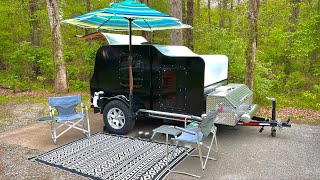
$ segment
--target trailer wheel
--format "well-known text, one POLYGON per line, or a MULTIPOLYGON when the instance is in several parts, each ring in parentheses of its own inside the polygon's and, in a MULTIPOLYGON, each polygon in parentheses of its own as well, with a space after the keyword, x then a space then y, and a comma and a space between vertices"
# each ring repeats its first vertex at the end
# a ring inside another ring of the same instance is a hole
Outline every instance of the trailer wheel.
POLYGON ((276 131, 275 127, 272 127, 271 131, 271 135, 272 137, 276 137, 276 131))
POLYGON ((131 120, 129 117, 129 107, 124 103, 120 101, 116 100, 109 102, 105 107, 103 113, 103 117, 105 125, 105 128, 110 132, 116 134, 121 134, 119 135, 127 134, 133 127, 135 122, 133 117, 131 120))

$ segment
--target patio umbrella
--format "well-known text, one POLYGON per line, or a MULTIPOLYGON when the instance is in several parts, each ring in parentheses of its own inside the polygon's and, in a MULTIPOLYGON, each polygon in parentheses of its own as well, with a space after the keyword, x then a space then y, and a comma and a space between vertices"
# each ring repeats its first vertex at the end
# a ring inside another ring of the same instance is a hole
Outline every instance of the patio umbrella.
POLYGON ((62 21, 61 23, 66 23, 74 25, 85 28, 93 28, 99 30, 103 29, 106 30, 125 31, 129 30, 129 55, 128 59, 129 63, 129 87, 130 113, 130 117, 132 117, 132 100, 133 92, 132 61, 132 52, 131 48, 132 42, 132 31, 135 30, 153 31, 156 30, 177 29, 186 28, 192 28, 191 26, 181 23, 178 19, 165 14, 148 7, 144 4, 133 0, 126 0, 121 2, 120 2, 103 9, 94 11, 86 14, 62 21))

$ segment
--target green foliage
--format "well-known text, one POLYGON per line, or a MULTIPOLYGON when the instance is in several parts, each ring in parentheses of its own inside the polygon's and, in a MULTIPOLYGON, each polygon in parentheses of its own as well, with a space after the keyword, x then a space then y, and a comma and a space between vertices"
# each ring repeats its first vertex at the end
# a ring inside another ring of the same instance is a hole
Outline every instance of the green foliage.
POLYGON ((320 110, 320 100, 319 102, 320 96, 320 85, 315 85, 314 84, 313 89, 305 91, 304 90, 301 94, 301 97, 306 101, 311 103, 308 103, 309 106, 314 109, 320 110))
POLYGON ((320 85, 314 85, 313 88, 315 93, 316 93, 320 94, 320 85))
MULTIPOLYGON (((245 63, 245 56, 246 44, 242 38, 238 37, 236 33, 225 30, 222 30, 216 27, 212 29, 211 33, 205 33, 200 27, 198 31, 196 27, 195 27, 194 38, 198 40, 194 42, 195 48, 195 52, 199 54, 223 54, 229 57, 229 81, 232 82, 244 83, 245 63)), ((201 26, 200 24, 195 25, 197 26, 201 26)))
POLYGON ((300 72, 296 71, 297 72, 294 72, 290 74, 284 87, 289 93, 296 89, 300 89, 304 87, 306 85, 306 81, 302 74, 300 72))
MULTIPOLYGON (((263 97, 264 94, 275 97, 288 106, 299 106, 320 109, 320 14, 317 0, 302 1, 299 5, 300 9, 295 31, 289 31, 289 26, 294 26, 288 22, 292 14, 292 7, 289 0, 270 0, 261 1, 258 22, 258 45, 254 73, 254 90, 256 103, 268 104, 263 97)), ((45 1, 37 1, 38 10, 31 17, 29 0, 23 1, 0 1, 0 52, 0 85, 12 88, 19 88, 20 90, 53 89, 54 81, 54 72, 51 48, 51 35, 45 1), (31 44, 32 20, 39 20, 38 32, 39 42, 38 46, 31 44)), ((229 59, 229 83, 244 83, 246 68, 246 54, 248 43, 247 37, 248 25, 248 14, 247 3, 241 0, 239 6, 236 0, 233 5, 233 11, 230 11, 230 1, 228 1, 228 10, 221 10, 218 4, 212 3, 210 11, 206 6, 207 1, 201 1, 201 14, 194 13, 193 38, 194 51, 198 54, 226 54, 229 59), (225 27, 220 27, 219 22, 222 17, 225 21, 225 27), (211 15, 211 25, 209 25, 208 18, 209 11, 211 15)), ((88 91, 90 79, 93 71, 95 54, 101 44, 84 42, 73 37, 78 34, 83 35, 85 30, 71 25, 62 24, 61 28, 63 39, 63 50, 68 72, 69 88, 73 90, 88 91)), ((70 1, 58 1, 61 19, 65 19, 86 13, 86 1, 68 0, 70 1)), ((170 30, 166 31, 156 31, 151 33, 151 41, 161 44, 170 44, 170 30)), ((149 1, 149 6, 165 13, 169 13, 169 0, 149 1)), ((92 10, 97 10, 108 6, 112 1, 91 0, 92 10)), ((142 35, 137 30, 134 35, 142 35)), ((186 16, 185 12, 183 21, 184 23, 186 16)))
POLYGON ((259 63, 257 63, 255 69, 256 69, 254 79, 254 86, 255 84, 254 93, 255 97, 254 95, 255 100, 260 102, 264 102, 264 99, 265 95, 269 95, 272 91, 273 89, 273 83, 275 78, 272 74, 271 69, 268 65, 259 63))
POLYGON ((79 90, 84 91, 89 91, 89 85, 87 81, 73 80, 69 80, 69 82, 70 90, 74 90, 79 91, 79 90))
POLYGON ((6 54, 7 59, 6 64, 6 71, 0 73, 2 77, 0 81, 3 85, 13 88, 19 87, 22 90, 29 90, 33 87, 29 85, 33 82, 43 83, 48 79, 46 78, 52 79, 53 71, 52 61, 49 57, 48 50, 42 47, 34 47, 28 42, 22 41, 24 42, 18 43, 11 54, 6 54))

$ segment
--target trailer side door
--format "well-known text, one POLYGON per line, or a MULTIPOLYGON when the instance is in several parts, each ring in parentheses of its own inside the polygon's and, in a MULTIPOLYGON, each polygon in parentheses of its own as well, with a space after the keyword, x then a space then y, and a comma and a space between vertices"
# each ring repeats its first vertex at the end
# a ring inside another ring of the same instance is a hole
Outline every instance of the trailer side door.
POLYGON ((185 89, 184 85, 185 83, 185 79, 186 69, 181 66, 175 64, 173 65, 163 65, 161 69, 161 84, 160 99, 159 104, 160 102, 160 108, 167 111, 176 111, 180 112, 185 110, 185 89))

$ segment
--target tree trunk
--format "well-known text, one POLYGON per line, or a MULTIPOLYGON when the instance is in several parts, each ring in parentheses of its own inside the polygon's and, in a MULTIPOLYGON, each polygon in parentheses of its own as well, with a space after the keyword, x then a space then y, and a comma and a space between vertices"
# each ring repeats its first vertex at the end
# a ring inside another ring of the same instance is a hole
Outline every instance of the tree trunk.
POLYGON ((231 29, 232 25, 232 21, 233 13, 233 9, 234 3, 233 5, 234 1, 235 0, 230 0, 230 14, 232 15, 229 15, 229 26, 231 29))
MULTIPOLYGON (((151 37, 150 32, 144 31, 142 31, 142 36, 148 41, 152 40, 151 39, 151 37)), ((146 4, 148 7, 148 1, 150 0, 140 0, 140 2, 146 4)))
MULTIPOLYGON (((200 0, 197 0, 197 15, 200 15, 200 8, 201 10, 200 5, 201 5, 200 0)), ((209 1, 210 1, 211 0, 209 0, 209 1)), ((319 1, 320 1, 320 0, 319 0, 319 1)))
MULTIPOLYGON (((193 4, 194 4, 193 0, 187 0, 187 24, 191 25, 192 27, 193 25, 194 13, 193 8, 193 4)), ((193 33, 192 29, 188 29, 186 31, 186 35, 187 45, 192 51, 193 49, 193 36, 192 31, 193 33)))
POLYGON ((40 34, 39 27, 40 29, 39 23, 40 23, 38 18, 36 14, 37 10, 39 9, 37 5, 37 1, 35 0, 30 0, 29 5, 30 11, 30 15, 31 35, 31 44, 34 46, 38 46, 40 45, 40 41, 39 34, 40 34))
POLYGON ((257 49, 258 31, 258 18, 259 4, 259 0, 249 0, 248 8, 249 10, 248 20, 249 24, 248 39, 248 47, 247 51, 246 68, 246 76, 245 80, 248 87, 252 90, 253 90, 254 86, 254 69, 256 54, 257 49))
POLYGON ((291 0, 290 3, 290 4, 292 8, 291 16, 289 18, 289 31, 291 32, 295 32, 296 30, 298 19, 300 11, 300 4, 301 0, 291 0))
POLYGON ((242 32, 241 25, 241 4, 240 6, 241 0, 237 0, 237 20, 238 32, 241 33, 242 32))
MULTIPOLYGON (((182 10, 181 8, 182 12, 182 21, 183 23, 187 23, 187 16, 188 16, 186 12, 187 11, 186 2, 187 1, 189 0, 181 0, 182 6, 182 10)), ((183 35, 184 37, 184 34, 183 35)))
MULTIPOLYGON (((291 15, 289 18, 289 25, 288 29, 291 34, 294 34, 296 31, 298 23, 298 19, 300 12, 300 6, 301 0, 291 0, 290 3, 291 11, 291 15)), ((292 69, 292 63, 290 57, 291 51, 293 44, 293 39, 290 38, 288 44, 287 56, 284 61, 284 71, 286 75, 289 75, 291 73, 292 69)))
POLYGON ((220 19, 219 24, 220 28, 223 28, 221 29, 225 28, 225 19, 227 7, 227 0, 221 0, 220 5, 220 11, 221 9, 220 14, 220 19))
POLYGON ((212 28, 211 15, 211 0, 208 0, 208 5, 207 3, 208 7, 208 18, 209 30, 213 29, 212 28))
MULTIPOLYGON (((181 0, 170 0, 170 15, 174 17, 175 17, 181 21, 182 19, 182 4, 181 0)), ((182 30, 180 29, 178 30, 171 30, 170 35, 170 44, 173 45, 182 45, 183 43, 183 39, 182 30)))
MULTIPOLYGON (((88 13, 92 11, 92 6, 90 0, 86 0, 86 12, 88 13)), ((91 34, 92 33, 91 29, 87 28, 85 30, 85 35, 91 34)))
POLYGON ((51 33, 52 45, 53 58, 54 62, 55 76, 55 91, 58 93, 64 93, 68 91, 67 80, 66 66, 65 63, 63 56, 62 43, 61 33, 59 19, 59 12, 56 0, 46 0, 47 2, 47 6, 48 14, 50 22, 51 33))

